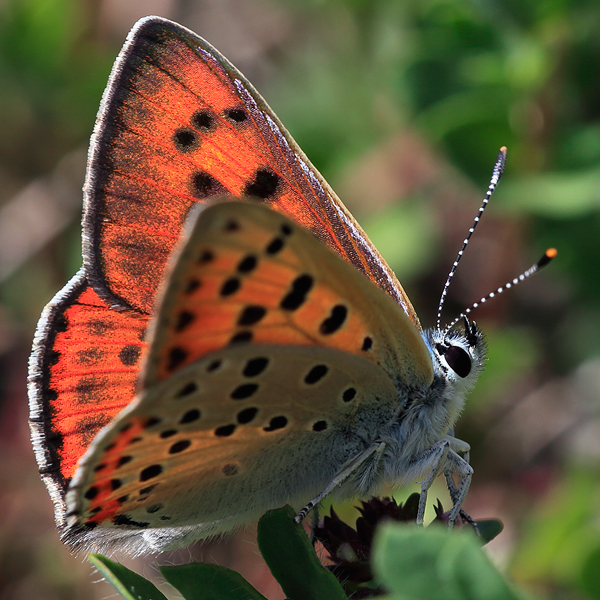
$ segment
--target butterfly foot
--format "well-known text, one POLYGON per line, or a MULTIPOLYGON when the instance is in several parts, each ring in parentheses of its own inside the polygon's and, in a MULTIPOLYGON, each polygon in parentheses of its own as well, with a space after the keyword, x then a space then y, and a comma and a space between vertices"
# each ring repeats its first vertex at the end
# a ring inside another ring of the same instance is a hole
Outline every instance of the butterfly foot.
POLYGON ((309 502, 306 506, 301 509, 294 518, 294 521, 296 524, 300 524, 308 514, 314 507, 316 505, 312 502, 309 502))
POLYGON ((475 533, 479 536, 481 535, 477 522, 468 514, 463 510, 461 509, 459 515, 460 513, 461 518, 470 525, 474 529, 475 533))

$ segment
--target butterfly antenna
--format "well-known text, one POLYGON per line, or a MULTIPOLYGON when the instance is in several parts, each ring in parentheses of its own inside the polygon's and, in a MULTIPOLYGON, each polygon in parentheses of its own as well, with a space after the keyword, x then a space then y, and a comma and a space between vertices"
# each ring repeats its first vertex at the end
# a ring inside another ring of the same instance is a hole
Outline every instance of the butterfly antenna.
POLYGON ((481 205, 472 225, 454 262, 450 271, 442 292, 438 308, 436 326, 438 330, 441 328, 441 316, 449 286, 453 278, 459 263, 474 231, 504 171, 506 160, 507 149, 503 146, 500 150, 497 157, 488 189, 481 205))
POLYGON ((519 276, 514 279, 481 299, 463 312, 445 328, 443 336, 444 338, 452 327, 460 320, 465 317, 475 309, 489 300, 509 289, 517 285, 527 279, 532 275, 551 262, 551 261, 557 254, 557 250, 553 248, 549 248, 543 255, 534 265, 519 276))

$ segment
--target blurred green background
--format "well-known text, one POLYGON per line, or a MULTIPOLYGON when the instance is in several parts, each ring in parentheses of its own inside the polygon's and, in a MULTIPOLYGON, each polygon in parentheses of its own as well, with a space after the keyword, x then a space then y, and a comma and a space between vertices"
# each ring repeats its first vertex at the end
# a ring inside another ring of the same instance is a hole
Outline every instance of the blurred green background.
MULTIPOLYGON (((405 286, 425 326, 432 326, 443 282, 486 189, 499 146, 508 146, 507 171, 452 285, 444 316, 445 323, 477 299, 523 271, 551 245, 560 255, 546 271, 478 310, 475 317, 488 336, 489 361, 459 423, 457 435, 471 444, 475 476, 465 509, 476 518, 500 517, 506 529, 491 545, 490 554, 514 581, 543 598, 570 599, 600 598, 600 4, 595 0, 54 0, 2 0, 0 10, 0 600, 104 598, 112 593, 82 560, 70 556, 53 529, 51 502, 37 474, 27 432, 26 363, 39 312, 81 264, 79 220, 87 143, 110 67, 127 33, 137 18, 154 13, 180 21, 215 45, 254 83, 304 150, 370 234, 405 286)), ((251 532, 219 543, 207 544, 161 561, 201 558, 233 566, 272 599, 283 598, 259 561, 251 532)), ((145 575, 152 575, 151 562, 132 564, 145 575)), ((441 484, 433 495, 449 503, 441 484)), ((396 495, 400 500, 413 490, 400 490, 396 495)))

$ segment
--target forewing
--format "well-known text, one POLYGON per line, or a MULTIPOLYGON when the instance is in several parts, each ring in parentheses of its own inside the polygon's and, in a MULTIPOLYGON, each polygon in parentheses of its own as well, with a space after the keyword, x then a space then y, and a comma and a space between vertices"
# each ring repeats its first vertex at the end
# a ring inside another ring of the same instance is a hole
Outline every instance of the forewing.
POLYGON ((167 261, 178 238, 188 210, 194 204, 228 192, 236 196, 253 195, 307 228, 397 301, 417 328, 421 328, 413 309, 397 279, 362 230, 248 81, 211 45, 182 26, 154 16, 137 22, 116 62, 103 99, 92 140, 85 191, 84 242, 86 268, 96 291, 112 304, 149 313, 167 261))

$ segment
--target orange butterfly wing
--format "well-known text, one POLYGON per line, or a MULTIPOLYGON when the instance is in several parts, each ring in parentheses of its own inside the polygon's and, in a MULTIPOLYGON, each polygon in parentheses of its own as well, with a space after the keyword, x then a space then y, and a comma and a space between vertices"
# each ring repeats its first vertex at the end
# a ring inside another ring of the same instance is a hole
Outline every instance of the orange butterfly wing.
POLYGON ((281 215, 253 202, 221 202, 204 209, 172 258, 168 277, 148 333, 149 350, 139 384, 140 391, 154 385, 209 354, 238 344, 325 347, 367 358, 387 371, 390 378, 397 378, 409 385, 427 385, 434 378, 430 355, 420 334, 398 306, 380 290, 370 285, 350 266, 328 250, 309 233, 281 215))
POLYGON ((181 26, 154 16, 136 23, 116 63, 101 105, 92 140, 85 188, 84 215, 84 269, 49 303, 40 320, 30 363, 29 388, 32 436, 40 471, 54 501, 59 525, 64 517, 64 493, 80 459, 99 430, 134 399, 146 327, 166 265, 191 206, 221 195, 252 195, 306 227, 398 302, 419 331, 421 327, 411 304, 391 270, 358 225, 248 81, 208 43, 181 26))
POLYGON ((420 325, 414 309, 392 271, 347 210, 304 155, 251 84, 212 46, 189 30, 164 19, 150 17, 137 22, 115 64, 101 107, 93 138, 85 190, 84 243, 85 263, 92 287, 109 303, 149 314, 169 256, 181 232, 184 220, 192 204, 229 193, 235 196, 252 195, 306 227, 388 293, 401 306, 419 331, 420 325))
POLYGON ((81 270, 46 308, 40 321, 30 362, 29 390, 30 402, 30 424, 35 453, 40 470, 57 506, 66 486, 73 475, 78 461, 100 429, 134 399, 141 352, 147 346, 143 340, 148 318, 120 313, 109 307, 89 286, 85 274, 81 270))

